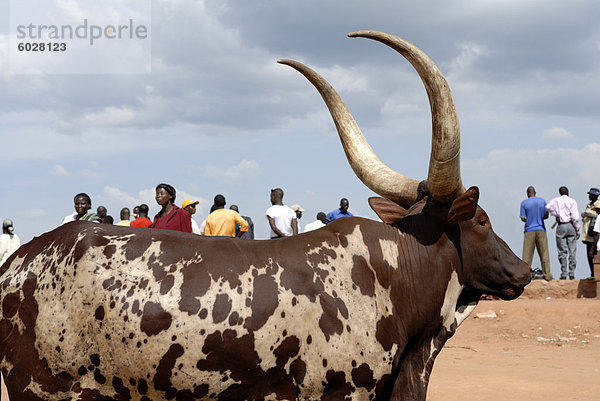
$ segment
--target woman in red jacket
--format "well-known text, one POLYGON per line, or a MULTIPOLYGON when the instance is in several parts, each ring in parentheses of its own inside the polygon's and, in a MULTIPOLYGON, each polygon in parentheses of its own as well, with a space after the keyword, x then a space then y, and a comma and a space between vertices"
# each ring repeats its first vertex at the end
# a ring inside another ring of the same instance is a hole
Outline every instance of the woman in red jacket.
POLYGON ((173 230, 191 233, 191 214, 175 205, 176 193, 175 188, 168 184, 161 184, 157 185, 155 199, 162 209, 154 218, 152 228, 173 230))

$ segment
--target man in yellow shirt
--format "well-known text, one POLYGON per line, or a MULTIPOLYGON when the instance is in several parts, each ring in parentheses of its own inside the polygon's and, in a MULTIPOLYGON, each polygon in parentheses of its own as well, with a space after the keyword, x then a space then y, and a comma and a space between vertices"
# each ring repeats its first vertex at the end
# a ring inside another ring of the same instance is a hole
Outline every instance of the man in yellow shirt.
POLYGON ((120 221, 116 223, 116 225, 121 226, 130 226, 131 221, 130 220, 130 210, 127 208, 123 208, 120 212, 120 221))
POLYGON ((236 237, 235 228, 236 222, 240 227, 238 237, 248 230, 249 226, 247 222, 235 211, 231 209, 225 209, 226 201, 224 195, 219 194, 214 197, 214 206, 215 210, 206 218, 206 225, 204 233, 207 236, 225 236, 236 237))

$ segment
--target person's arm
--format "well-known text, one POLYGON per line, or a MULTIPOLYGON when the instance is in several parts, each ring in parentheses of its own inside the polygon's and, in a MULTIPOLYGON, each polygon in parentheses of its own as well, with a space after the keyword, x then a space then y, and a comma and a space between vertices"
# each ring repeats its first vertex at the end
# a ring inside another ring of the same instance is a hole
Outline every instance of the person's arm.
POLYGON ((578 238, 580 234, 579 214, 577 204, 574 200, 572 203, 570 213, 571 211, 571 221, 577 233, 578 238))
POLYGON ((179 208, 181 209, 178 209, 180 221, 181 231, 189 233, 192 233, 191 220, 191 214, 184 209, 179 208))
POLYGON ((556 210, 555 209, 555 205, 556 203, 553 198, 546 206, 546 209, 549 214, 555 217, 558 217, 558 214, 556 210))
POLYGON ((204 229, 204 235, 207 236, 213 236, 212 230, 212 226, 210 222, 207 217, 204 229))
MULTIPOLYGON (((520 208, 520 218, 522 222, 526 222, 526 213, 525 208, 523 203, 522 201, 520 208)), ((547 212, 546 213, 547 215, 547 212)))
POLYGON ((291 225, 292 227, 292 235, 297 235, 298 233, 298 223, 297 218, 293 218, 292 221, 291 225))
POLYGON ((277 236, 281 237, 285 237, 285 236, 276 226, 273 218, 272 217, 267 215, 270 227, 277 236))

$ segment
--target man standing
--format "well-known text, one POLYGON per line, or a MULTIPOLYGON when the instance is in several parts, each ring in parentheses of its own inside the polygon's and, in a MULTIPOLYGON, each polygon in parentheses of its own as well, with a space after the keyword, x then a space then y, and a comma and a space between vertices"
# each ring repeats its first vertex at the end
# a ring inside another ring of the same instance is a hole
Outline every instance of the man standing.
POLYGON ((313 222, 306 224, 304 231, 305 232, 307 232, 315 230, 321 228, 325 226, 327 221, 326 216, 324 212, 319 212, 316 216, 316 220, 313 222))
POLYGON ((236 235, 235 225, 239 223, 240 230, 237 236, 241 236, 243 232, 247 231, 249 227, 247 222, 234 210, 224 208, 226 203, 225 197, 219 193, 214 199, 214 206, 215 210, 207 216, 204 235, 209 236, 224 236, 235 237, 236 235))
POLYGON ((270 199, 272 206, 266 210, 266 215, 271 229, 270 236, 271 239, 285 237, 298 234, 298 232, 296 212, 289 207, 283 204, 283 191, 281 188, 271 189, 270 199))
MULTIPOLYGON (((248 231, 240 233, 240 228, 239 224, 236 224, 236 236, 238 236, 243 239, 254 239, 254 226, 253 222, 251 218, 247 216, 240 216, 247 222, 249 227, 248 231)), ((239 214, 239 209, 237 205, 232 205, 231 204, 230 209, 235 211, 239 214)))
POLYGON ((139 217, 138 217, 130 223, 131 228, 132 227, 147 228, 152 224, 152 221, 147 217, 149 212, 149 206, 146 204, 141 204, 138 209, 139 217))
POLYGON ((570 279, 574 279, 576 264, 576 251, 577 241, 580 235, 579 214, 576 201, 568 196, 569 192, 567 187, 561 186, 559 189, 560 196, 553 199, 547 204, 546 208, 551 215, 555 217, 558 225, 556 229, 556 241, 559 261, 561 265, 561 275, 560 279, 567 279, 567 273, 570 279), (568 270, 567 267, 567 259, 568 261, 568 270))
POLYGON ((348 211, 349 206, 349 202, 347 198, 342 198, 340 201, 340 205, 339 209, 334 210, 327 214, 326 219, 327 217, 327 224, 339 218, 344 217, 351 217, 354 215, 348 211))
MULTIPOLYGON (((182 203, 182 209, 186 210, 193 218, 193 216, 196 212, 196 205, 200 202, 198 201, 189 199, 185 199, 182 203)), ((199 235, 201 235, 201 233, 200 229, 198 225, 192 217, 191 220, 192 233, 199 235)))
POLYGON ((131 221, 130 220, 130 210, 127 208, 122 208, 120 212, 120 221, 116 223, 116 225, 121 226, 130 226, 131 221))
POLYGON ((520 218, 525 224, 523 246, 523 260, 531 267, 535 249, 537 249, 542 267, 543 277, 547 282, 553 279, 550 269, 550 265, 547 238, 544 219, 548 218, 548 213, 546 209, 546 201, 542 198, 536 197, 536 192, 533 186, 527 187, 527 199, 521 202, 520 211, 520 218))
POLYGON ((600 190, 597 188, 591 188, 588 192, 589 199, 590 201, 582 215, 582 233, 581 237, 582 241, 586 246, 586 253, 591 274, 590 278, 594 279, 594 268, 593 259, 597 252, 596 248, 598 239, 597 235, 594 231, 594 225, 598 216, 600 213, 600 201, 598 198, 600 194, 600 190))

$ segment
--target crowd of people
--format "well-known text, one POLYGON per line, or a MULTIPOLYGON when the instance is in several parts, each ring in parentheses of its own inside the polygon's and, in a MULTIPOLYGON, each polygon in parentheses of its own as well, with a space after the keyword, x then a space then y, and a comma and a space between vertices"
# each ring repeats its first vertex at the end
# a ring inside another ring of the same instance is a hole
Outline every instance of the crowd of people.
POLYGON ((600 213, 600 189, 593 187, 587 192, 589 200, 584 212, 579 214, 577 203, 573 198, 569 197, 569 189, 563 185, 559 189, 559 196, 554 198, 547 203, 543 198, 536 196, 535 188, 531 186, 526 189, 527 197, 521 204, 520 217, 525 224, 522 259, 531 267, 535 249, 537 249, 541 264, 541 272, 538 268, 532 271, 533 278, 542 278, 548 281, 553 279, 550 269, 550 264, 546 231, 544 220, 551 216, 556 219, 551 228, 556 228, 555 236, 559 262, 561 267, 560 280, 575 279, 577 241, 581 239, 586 247, 586 254, 590 272, 589 280, 595 280, 594 263, 594 258, 598 250, 598 240, 600 236, 600 219, 597 218, 600 213))
MULTIPOLYGON (((80 193, 74 196, 74 213, 69 214, 63 219, 62 224, 78 220, 143 228, 152 228, 173 230, 208 236, 224 236, 254 239, 254 224, 251 218, 240 214, 238 206, 234 204, 226 208, 227 203, 225 198, 221 193, 215 196, 208 216, 199 225, 193 218, 199 201, 187 198, 183 201, 180 208, 176 203, 176 189, 169 184, 161 183, 155 187, 155 200, 160 209, 151 221, 148 215, 149 207, 146 203, 134 207, 132 212, 126 207, 120 210, 120 220, 115 223, 114 218, 108 214, 106 206, 98 206, 95 214, 92 210, 92 204, 90 196, 85 193, 80 193)), ((349 210, 349 201, 345 198, 341 199, 339 208, 328 213, 318 212, 315 221, 307 224, 302 231, 298 221, 302 218, 303 209, 298 203, 289 207, 283 203, 284 191, 280 188, 271 189, 270 197, 271 205, 264 213, 269 226, 271 239, 286 237, 320 228, 339 218, 353 216, 349 210)))
MULTIPOLYGON (((532 269, 533 278, 542 278, 548 281, 553 279, 551 271, 545 220, 552 216, 555 220, 551 228, 556 228, 555 238, 561 271, 560 280, 575 279, 577 241, 581 239, 585 246, 590 272, 589 280, 595 280, 594 258, 598 251, 600 232, 600 189, 592 187, 587 193, 590 200, 581 216, 575 200, 569 196, 569 189, 563 185, 559 189, 559 195, 548 202, 537 196, 535 188, 531 186, 526 189, 527 198, 521 202, 520 217, 524 224, 522 259, 532 267, 533 255, 537 249, 542 269, 532 269)), ((231 205, 228 209, 225 197, 221 193, 215 196, 208 216, 199 225, 193 218, 199 201, 185 198, 180 207, 176 204, 176 189, 169 184, 161 183, 155 187, 155 200, 160 209, 151 221, 149 215, 149 207, 146 203, 135 206, 131 212, 126 206, 120 210, 119 221, 115 223, 105 206, 98 206, 94 214, 90 196, 82 192, 74 196, 74 211, 63 219, 62 224, 78 220, 135 227, 173 230, 208 236, 224 236, 254 239, 254 223, 250 217, 241 215, 237 205, 231 205)), ((282 238, 302 233, 299 222, 305 209, 297 204, 288 206, 283 203, 284 192, 280 187, 270 191, 271 206, 264 213, 269 226, 271 239, 282 238)), ((315 220, 305 225, 303 232, 316 230, 339 218, 353 216, 349 209, 349 200, 342 197, 338 208, 328 213, 318 212, 315 220)), ((13 222, 7 218, 3 223, 0 239, 0 266, 20 245, 20 239, 14 232, 13 222)))

